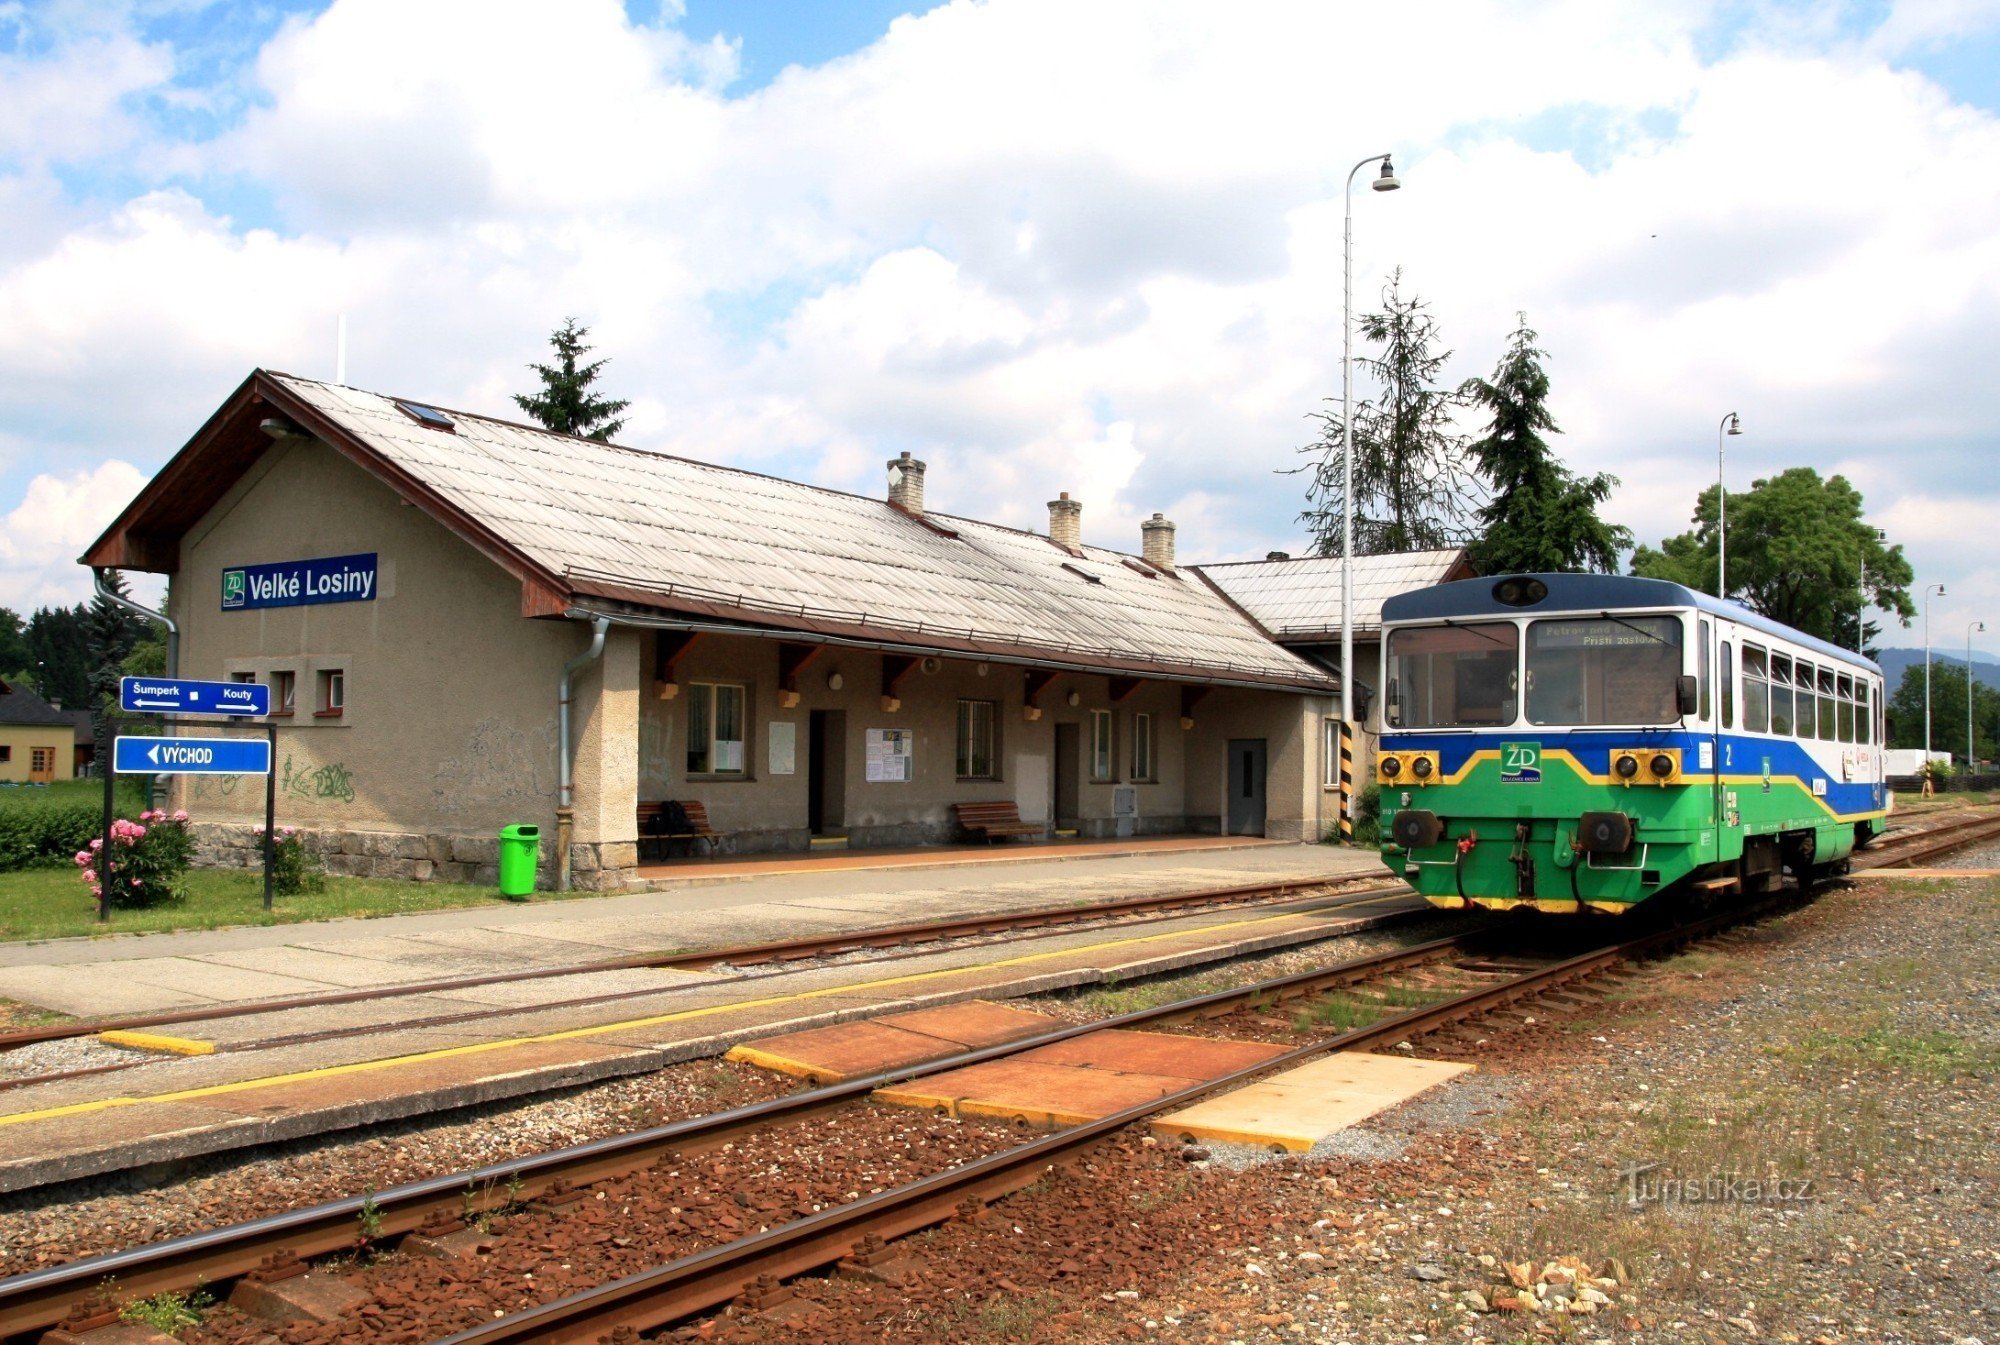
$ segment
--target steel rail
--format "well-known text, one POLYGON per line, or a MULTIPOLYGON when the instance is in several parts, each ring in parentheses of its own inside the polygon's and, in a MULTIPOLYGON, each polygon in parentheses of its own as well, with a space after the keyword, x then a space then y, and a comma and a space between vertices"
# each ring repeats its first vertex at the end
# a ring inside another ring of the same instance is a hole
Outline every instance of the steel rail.
POLYGON ((1974 817, 1926 829, 1855 857, 1852 862, 1855 867, 1872 871, 1919 864, 1924 861, 1952 853, 2000 835, 2000 817, 1974 817))
MULTIPOLYGON (((113 1277, 121 1296, 136 1298, 160 1292, 183 1291, 240 1276, 280 1251, 305 1258, 356 1247, 365 1206, 375 1239, 390 1239, 442 1220, 457 1219, 548 1193, 559 1181, 572 1188, 633 1173, 669 1154, 695 1154, 865 1098, 877 1088, 1010 1055, 1110 1028, 1132 1028, 1293 998, 1432 962, 1472 948, 1493 933, 1490 925, 1460 934, 1097 1021, 1075 1024, 1030 1038, 795 1093, 781 1098, 359 1195, 0 1279, 0 1341, 59 1325, 70 1306, 113 1277)), ((1429 915, 1428 907, 1375 918, 1375 927, 1429 915)))
MULTIPOLYGON (((299 1032, 218 1046, 213 1055, 235 1055, 372 1034, 391 1029, 398 1031, 454 1025, 558 1009, 582 1008, 636 999, 653 999, 682 992, 711 991, 722 986, 745 984, 764 977, 740 974, 708 980, 568 997, 531 1005, 492 1005, 450 1013, 398 1020, 391 1024, 371 1024, 299 1032)), ((37 1074, 0 1078, 0 1093, 141 1068, 157 1063, 157 1057, 151 1056, 37 1074)), ((1403 889, 1387 888, 1330 896, 1321 905, 1306 897, 1288 905, 1279 896, 1277 908, 1305 916, 1372 904, 1387 897, 1416 895, 1403 889)), ((872 966, 934 955, 924 947, 917 947, 870 961, 872 966)), ((1361 922, 1330 932, 1332 938, 1377 927, 1365 917, 1361 922)), ((1180 911, 1144 916, 1133 923, 1173 919, 1180 911)), ((1228 904, 1258 905, 1255 896, 1228 904)), ((1428 908, 1411 908, 1410 914, 1420 914, 1428 908)), ((1384 912, 1394 917, 1405 912, 1384 912)))
POLYGON ((1781 897, 1579 955, 1504 983, 1420 1008, 1290 1051, 1284 1055, 972 1163, 689 1255, 664 1265, 443 1337, 436 1345, 594 1345, 616 1328, 649 1329, 731 1301, 765 1274, 785 1279, 850 1256, 867 1233, 887 1240, 946 1220, 969 1198, 985 1203, 1034 1183, 1046 1172, 1128 1125, 1336 1050, 1356 1049, 1426 1032, 1574 982, 1624 962, 1719 931, 1786 902, 1781 897))
MULTIPOLYGON (((273 998, 153 1014, 46 1025, 0 1033, 0 1050, 47 1041, 94 1035, 106 1031, 128 1031, 380 999, 420 995, 518 981, 634 969, 700 969, 722 963, 738 966, 804 959, 904 944, 1051 926, 1179 908, 1253 901, 1265 896, 1278 897, 1343 881, 1321 878, 1232 886, 1171 895, 1130 898, 1084 906, 1056 907, 887 926, 716 949, 635 955, 564 966, 472 975, 308 995, 273 998)), ((1408 890, 1400 883, 1343 894, 1359 898, 1408 890)))

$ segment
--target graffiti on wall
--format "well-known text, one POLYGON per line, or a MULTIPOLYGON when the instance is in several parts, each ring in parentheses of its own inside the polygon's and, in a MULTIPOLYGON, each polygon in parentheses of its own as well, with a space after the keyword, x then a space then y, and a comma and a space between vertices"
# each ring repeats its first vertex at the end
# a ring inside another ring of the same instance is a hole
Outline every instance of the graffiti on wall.
POLYGON ((287 754, 284 761, 278 791, 282 798, 300 801, 332 801, 351 804, 356 798, 353 772, 343 763, 332 763, 315 768, 295 767, 291 755, 287 754))
POLYGON ((466 737, 465 751, 439 762, 433 776, 432 802, 439 815, 446 817, 481 816, 502 805, 519 809, 534 803, 547 803, 555 792, 554 765, 557 731, 553 719, 528 730, 495 716, 476 723, 466 737))

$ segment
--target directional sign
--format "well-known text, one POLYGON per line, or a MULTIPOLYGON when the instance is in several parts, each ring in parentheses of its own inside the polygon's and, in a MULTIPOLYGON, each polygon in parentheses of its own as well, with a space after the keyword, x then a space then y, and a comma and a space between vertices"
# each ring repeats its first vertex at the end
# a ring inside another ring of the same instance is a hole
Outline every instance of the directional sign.
POLYGON ((272 769, 270 743, 264 738, 119 737, 114 740, 114 772, 121 774, 195 774, 268 775, 272 769))
POLYGON ((266 716, 270 710, 270 687, 258 682, 220 682, 184 679, 123 677, 120 684, 120 702, 122 710, 139 712, 239 716, 266 716))

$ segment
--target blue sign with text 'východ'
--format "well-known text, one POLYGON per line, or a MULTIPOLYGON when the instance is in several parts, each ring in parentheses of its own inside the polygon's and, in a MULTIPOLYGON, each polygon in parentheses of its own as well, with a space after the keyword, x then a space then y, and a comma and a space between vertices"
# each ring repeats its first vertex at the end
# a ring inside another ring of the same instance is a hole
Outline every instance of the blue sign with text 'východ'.
POLYGON ((374 600, 377 594, 377 554, 369 553, 226 568, 222 571, 221 609, 227 611, 374 600))
POLYGON ((198 774, 267 775, 271 769, 271 745, 264 738, 119 737, 114 740, 114 772, 120 774, 198 774))
POLYGON ((124 677, 120 684, 120 707, 127 712, 243 716, 266 716, 270 710, 270 687, 254 682, 219 682, 185 679, 124 677))

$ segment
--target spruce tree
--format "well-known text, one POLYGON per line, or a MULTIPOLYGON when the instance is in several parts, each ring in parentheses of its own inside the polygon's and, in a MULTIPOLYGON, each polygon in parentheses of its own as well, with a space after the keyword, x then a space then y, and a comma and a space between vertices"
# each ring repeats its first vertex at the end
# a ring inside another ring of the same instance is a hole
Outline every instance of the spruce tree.
MULTIPOLYGON (((1437 326, 1420 298, 1400 295, 1401 268, 1393 272, 1383 295, 1383 310, 1361 317, 1362 337, 1381 348, 1377 356, 1357 358, 1357 364, 1380 388, 1377 396, 1355 402, 1353 433, 1353 537, 1357 555, 1449 548, 1466 539, 1468 508, 1477 487, 1467 468, 1464 438, 1452 429, 1452 416, 1463 400, 1457 391, 1439 386, 1436 380, 1451 352, 1436 350, 1437 326)), ((1342 548, 1343 469, 1342 419, 1338 410, 1312 413, 1322 426, 1320 439, 1299 451, 1317 456, 1308 490, 1309 507, 1300 517, 1311 530, 1317 555, 1338 556, 1342 548)))
POLYGON ((1471 562, 1483 574, 1616 570, 1619 553, 1633 543, 1629 529, 1605 523, 1596 513, 1618 481, 1608 473, 1582 479, 1565 470, 1542 435, 1561 433, 1547 406, 1549 380, 1535 334, 1522 315, 1491 380, 1470 379, 1460 389, 1469 402, 1492 415, 1487 434, 1470 446, 1471 457, 1494 493, 1477 515, 1484 532, 1468 549, 1471 562))
MULTIPOLYGON (((110 761, 112 728, 118 718, 119 682, 124 673, 123 664, 140 640, 150 634, 152 623, 100 594, 92 599, 85 627, 89 668, 89 699, 93 736, 98 748, 98 760, 110 761)), ((115 570, 107 573, 106 586, 122 596, 128 591, 123 576, 115 570)))
POLYGON ((518 406, 549 430, 607 443, 626 421, 619 414, 631 404, 626 400, 610 400, 597 396, 590 388, 608 360, 598 360, 579 366, 578 360, 594 348, 587 343, 589 328, 578 326, 575 318, 566 318, 563 326, 550 335, 550 343, 556 352, 556 364, 532 363, 528 366, 538 374, 543 387, 539 394, 514 396, 518 406))

